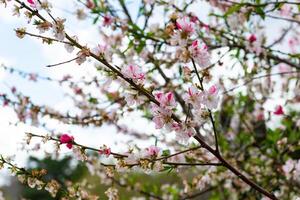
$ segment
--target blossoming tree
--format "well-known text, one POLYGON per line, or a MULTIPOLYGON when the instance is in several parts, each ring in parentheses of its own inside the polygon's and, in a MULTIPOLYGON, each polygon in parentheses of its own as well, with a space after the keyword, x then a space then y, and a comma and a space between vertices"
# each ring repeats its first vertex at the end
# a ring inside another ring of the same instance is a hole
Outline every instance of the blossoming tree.
MULTIPOLYGON (((1 93, 3 105, 14 109, 21 123, 30 123, 34 126, 46 127, 44 119, 53 119, 63 123, 84 127, 92 126, 97 127, 107 124, 114 127, 135 141, 135 145, 124 151, 113 149, 101 141, 100 148, 85 145, 70 133, 63 133, 59 130, 50 131, 46 134, 38 133, 26 133, 26 145, 30 144, 35 137, 42 143, 54 143, 53 155, 59 155, 62 147, 74 152, 74 159, 84 163, 92 174, 98 177, 108 188, 105 194, 109 199, 127 199, 126 194, 117 191, 122 187, 135 193, 134 199, 300 199, 300 189, 300 116, 298 111, 300 96, 299 74, 300 64, 299 43, 300 5, 299 1, 237 0, 179 1, 150 0, 136 1, 138 13, 135 17, 131 10, 132 2, 121 0, 108 1, 102 0, 74 0, 78 9, 70 12, 80 20, 92 18, 94 28, 98 28, 103 41, 90 46, 82 43, 79 37, 70 34, 66 24, 68 20, 55 16, 52 11, 53 7, 51 0, 0 0, 1 4, 13 9, 11 15, 25 19, 30 27, 34 27, 37 31, 29 32, 25 26, 15 29, 18 38, 33 37, 39 39, 51 48, 51 44, 60 43, 71 55, 65 61, 47 66, 49 71, 54 67, 62 67, 67 63, 74 62, 80 65, 89 61, 93 62, 97 73, 90 77, 84 77, 80 81, 74 81, 70 75, 63 76, 60 80, 18 70, 10 66, 1 66, 9 72, 18 74, 30 81, 49 80, 71 88, 74 105, 81 113, 74 115, 56 110, 46 105, 38 105, 13 86, 9 94, 1 93), (132 180, 129 175, 135 172, 146 173, 154 176, 158 173, 175 173, 181 180, 174 184, 166 184, 159 187, 149 184, 143 180, 132 180), (135 130, 136 124, 121 124, 120 121, 129 115, 149 121, 149 126, 154 126, 159 132, 153 133, 144 128, 144 132, 135 130), (273 23, 279 21, 283 24, 281 32, 271 35, 268 25, 270 18, 273 23), (203 9, 200 5, 206 5, 210 10, 204 19, 197 14, 203 9), (139 142, 147 142, 148 147, 142 148, 139 142), (102 102, 109 102, 108 106, 103 106, 102 102)), ((23 183, 33 188, 48 190, 54 199, 59 191, 63 199, 101 199, 103 197, 91 194, 88 185, 71 183, 63 188, 56 180, 46 181, 43 177, 48 173, 44 170, 29 171, 16 165, 10 160, 1 156, 1 167, 7 167, 23 183)), ((118 137, 110 139, 118 141, 118 137)))

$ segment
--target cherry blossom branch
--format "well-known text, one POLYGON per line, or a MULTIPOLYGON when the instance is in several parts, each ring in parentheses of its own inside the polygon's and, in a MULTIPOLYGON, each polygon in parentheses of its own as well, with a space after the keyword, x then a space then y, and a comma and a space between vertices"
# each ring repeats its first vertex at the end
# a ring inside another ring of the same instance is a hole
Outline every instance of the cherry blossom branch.
MULTIPOLYGON (((254 189, 272 199, 276 200, 277 198, 272 194, 267 191, 263 188, 252 181, 245 176, 237 169, 227 162, 218 152, 213 149, 202 139, 198 135, 194 137, 200 144, 210 152, 223 163, 225 167, 226 167, 254 189)), ((124 77, 120 71, 111 65, 105 60, 100 58, 91 52, 90 55, 91 56, 109 68, 113 72, 118 76, 125 80, 127 82, 147 97, 151 101, 157 105, 159 105, 159 102, 154 98, 152 94, 147 91, 147 90, 133 82, 132 80, 124 77)), ((44 19, 38 12, 33 10, 18 0, 14 0, 19 3, 28 10, 41 19, 45 21, 45 17, 44 19)), ((80 49, 84 49, 84 47, 78 43, 67 34, 65 34, 66 38, 71 42, 77 47, 80 49)), ((171 116, 176 122, 180 122, 179 118, 173 114, 171 116)))
MULTIPOLYGON (((58 142, 60 142, 60 139, 52 137, 53 136, 47 136, 39 135, 28 132, 25 133, 29 136, 27 137, 29 137, 45 138, 46 139, 58 142)), ((98 149, 84 145, 77 143, 74 141, 72 141, 72 144, 81 148, 84 150, 89 150, 93 151, 98 152, 101 150, 99 149, 98 149)), ((121 154, 118 153, 110 152, 110 154, 117 158, 124 158, 129 156, 121 154)))
POLYGON ((61 62, 54 64, 49 65, 45 66, 50 68, 51 67, 53 67, 65 64, 69 63, 76 60, 77 58, 78 60, 78 57, 74 57, 76 58, 73 58, 69 60, 61 62))
MULTIPOLYGON (((215 140, 216 151, 219 155, 219 152, 220 154, 219 149, 217 133, 214 120, 212 114, 211 110, 209 109, 208 109, 210 121, 211 121, 213 128, 213 132, 215 140)), ((203 80, 200 76, 198 72, 197 67, 193 58, 191 58, 193 66, 199 82, 201 88, 199 88, 203 91, 204 89, 203 84, 203 80)))
POLYGON ((27 35, 33 37, 42 39, 43 41, 47 41, 48 43, 54 41, 60 43, 71 45, 73 45, 70 42, 59 40, 55 38, 48 37, 41 35, 31 33, 26 31, 27 30, 19 29, 15 29, 16 34, 19 35, 27 35))

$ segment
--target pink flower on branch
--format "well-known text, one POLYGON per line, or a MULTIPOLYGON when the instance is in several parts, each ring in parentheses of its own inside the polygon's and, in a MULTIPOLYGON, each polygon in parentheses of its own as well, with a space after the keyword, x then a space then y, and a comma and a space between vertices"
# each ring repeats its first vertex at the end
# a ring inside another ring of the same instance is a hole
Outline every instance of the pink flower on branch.
POLYGON ((185 34, 190 35, 194 33, 195 32, 195 28, 193 27, 196 25, 192 22, 191 22, 189 18, 185 16, 185 17, 180 18, 176 20, 176 27, 185 34))
POLYGON ((60 143, 62 144, 66 144, 67 148, 71 149, 73 146, 74 141, 74 137, 67 134, 64 134, 60 136, 60 143))
POLYGON ((106 155, 104 156, 109 157, 111 153, 111 149, 109 148, 105 145, 102 145, 104 146, 100 148, 99 153, 101 155, 106 155))
POLYGON ((151 146, 147 148, 146 149, 146 156, 149 157, 157 157, 158 156, 160 152, 160 148, 156 146, 151 146))
POLYGON ((201 43, 197 40, 194 40, 189 48, 190 55, 199 66, 203 68, 207 67, 211 64, 210 59, 210 54, 209 54, 207 45, 203 43, 199 44, 201 43))
POLYGON ((109 15, 105 15, 103 18, 103 26, 110 26, 113 22, 113 18, 109 15))
POLYGON ((201 105, 203 94, 194 86, 192 86, 188 88, 188 91, 183 97, 186 102, 187 103, 189 103, 194 107, 192 108, 199 109, 201 108, 201 105))
POLYGON ((219 99, 219 94, 218 94, 219 92, 218 87, 216 85, 212 85, 207 91, 204 91, 203 100, 203 104, 209 109, 216 109, 218 106, 220 98, 219 99))
POLYGON ((139 84, 143 84, 143 83, 145 79, 145 73, 143 73, 140 67, 135 65, 130 65, 123 67, 121 70, 121 72, 124 76, 126 78, 132 79, 133 81, 139 84))
POLYGON ((175 108, 177 104, 174 98, 174 96, 172 92, 169 92, 165 94, 161 92, 155 94, 155 99, 160 103, 160 107, 164 108, 171 109, 175 108))

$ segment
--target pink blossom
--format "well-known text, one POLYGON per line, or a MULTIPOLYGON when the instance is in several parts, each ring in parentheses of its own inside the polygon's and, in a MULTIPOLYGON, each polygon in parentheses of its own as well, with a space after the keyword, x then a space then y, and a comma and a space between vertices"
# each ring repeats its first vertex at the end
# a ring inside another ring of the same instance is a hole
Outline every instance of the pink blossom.
POLYGON ((167 109, 171 109, 175 108, 177 104, 174 98, 174 96, 172 92, 169 92, 165 94, 161 92, 155 94, 155 99, 160 103, 160 107, 167 108, 167 109))
POLYGON ((248 41, 251 43, 255 42, 257 39, 257 37, 253 34, 252 34, 248 37, 248 41))
POLYGON ((123 74, 125 78, 129 78, 133 80, 134 82, 142 84, 144 82, 145 78, 145 73, 143 73, 140 67, 135 65, 130 65, 126 66, 121 69, 121 73, 123 74))
POLYGON ((201 45, 200 42, 198 40, 194 40, 189 48, 189 51, 191 56, 199 66, 204 68, 209 66, 210 64, 210 55, 208 51, 207 45, 203 43, 201 45))
POLYGON ((155 94, 155 98, 159 103, 159 105, 155 104, 152 104, 151 111, 153 115, 153 120, 156 126, 154 126, 158 129, 160 129, 164 127, 165 124, 169 128, 173 127, 172 126, 172 122, 173 122, 171 118, 172 114, 172 109, 174 109, 175 108, 177 104, 174 98, 173 93, 169 92, 165 94, 161 92, 155 94))
POLYGON ((106 155, 104 156, 109 157, 111 153, 111 149, 107 147, 105 146, 107 145, 103 145, 103 147, 99 150, 99 154, 102 155, 106 155))
POLYGON ((283 107, 281 105, 277 105, 275 108, 275 111, 273 113, 276 115, 283 115, 284 114, 283 107))
POLYGON ((31 7, 36 9, 38 4, 38 1, 36 0, 27 0, 27 1, 30 5, 31 7))
POLYGON ((262 44, 263 46, 263 35, 259 34, 256 35, 252 34, 247 38, 248 43, 247 41, 246 47, 250 50, 248 51, 250 51, 258 55, 260 55, 263 51, 262 44))
POLYGON ((113 18, 111 16, 107 15, 106 14, 103 18, 103 26, 110 26, 113 22, 113 18))
POLYGON ((156 146, 151 146, 147 148, 146 149, 146 155, 151 157, 155 157, 158 156, 159 152, 160 152, 160 148, 156 146))
POLYGON ((187 126, 188 125, 183 125, 182 129, 177 131, 176 132, 176 138, 178 141, 183 143, 186 144, 190 138, 194 136, 196 133, 193 127, 187 126))
POLYGON ((66 146, 70 149, 72 148, 74 140, 74 137, 67 134, 64 134, 60 136, 60 140, 61 144, 66 144, 66 146))
POLYGON ((195 30, 194 27, 194 23, 190 21, 191 20, 187 17, 185 16, 176 20, 176 25, 178 29, 185 33, 189 35, 193 34, 195 30))
POLYGON ((106 61, 111 62, 112 58, 112 54, 110 50, 106 44, 102 45, 98 44, 92 51, 94 54, 100 57, 103 57, 106 61))
POLYGON ((170 127, 172 126, 171 121, 172 123, 171 114, 172 116, 172 111, 170 109, 166 109, 158 106, 159 105, 153 104, 152 103, 151 110, 151 111, 153 115, 153 122, 155 123, 155 127, 156 129, 160 129, 164 127, 164 125, 170 125, 170 127))
POLYGON ((217 86, 215 85, 213 85, 209 88, 208 93, 211 95, 213 95, 217 94, 218 90, 217 86))
POLYGON ((218 89, 216 85, 211 86, 208 90, 209 91, 205 91, 203 97, 203 104, 209 109, 214 109, 218 107, 219 101, 218 89))
POLYGON ((193 108, 198 109, 202 108, 201 107, 201 103, 203 94, 196 88, 196 87, 192 86, 188 88, 188 91, 183 97, 186 102, 192 104, 193 108))

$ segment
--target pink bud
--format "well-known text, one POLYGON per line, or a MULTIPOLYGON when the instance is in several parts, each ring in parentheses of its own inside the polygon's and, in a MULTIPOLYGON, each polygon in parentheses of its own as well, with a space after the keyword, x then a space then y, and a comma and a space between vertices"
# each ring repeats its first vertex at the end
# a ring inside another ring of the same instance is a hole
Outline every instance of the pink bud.
POLYGON ((60 142, 63 144, 68 143, 72 143, 74 141, 74 137, 72 136, 67 135, 69 134, 64 134, 60 136, 60 142))
POLYGON ((89 0, 87 0, 86 5, 87 8, 91 9, 95 8, 95 3, 94 5, 93 1, 89 0))
POLYGON ((26 1, 30 4, 34 4, 34 1, 32 0, 28 0, 26 1))
POLYGON ((281 105, 277 105, 279 106, 276 106, 274 113, 276 115, 283 115, 284 114, 283 107, 281 105))
POLYGON ((217 90, 217 86, 215 85, 214 85, 210 87, 208 91, 210 95, 212 95, 216 94, 217 90))
POLYGON ((72 149, 73 144, 72 143, 68 143, 66 144, 67 148, 72 149))
POLYGON ((192 43, 192 45, 194 48, 198 46, 198 40, 194 40, 192 43))
POLYGON ((255 35, 253 34, 252 33, 248 39, 249 42, 252 43, 256 41, 257 39, 255 35))

